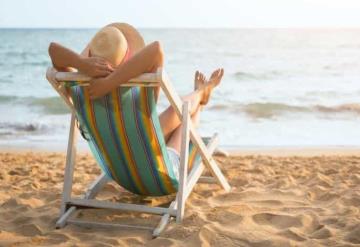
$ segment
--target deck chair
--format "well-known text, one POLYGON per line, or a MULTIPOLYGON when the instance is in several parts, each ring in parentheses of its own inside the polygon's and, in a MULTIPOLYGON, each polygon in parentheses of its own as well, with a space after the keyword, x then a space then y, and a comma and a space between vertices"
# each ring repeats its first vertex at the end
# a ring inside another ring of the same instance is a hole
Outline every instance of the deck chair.
POLYGON ((161 220, 153 231, 153 236, 158 236, 165 228, 173 216, 177 222, 181 222, 184 216, 185 202, 197 182, 217 183, 226 191, 230 191, 230 186, 212 156, 217 146, 217 135, 203 140, 198 134, 190 121, 189 106, 188 101, 183 103, 174 90, 165 71, 160 67, 156 73, 147 73, 131 80, 100 99, 90 100, 85 87, 92 78, 76 72, 59 72, 54 68, 48 68, 47 73, 47 79, 69 107, 71 111, 71 119, 66 161, 60 216, 56 224, 56 228, 61 228, 69 223, 88 226, 103 226, 107 224, 111 226, 134 227, 148 229, 148 227, 95 222, 81 220, 71 216, 79 209, 89 208, 112 209, 162 215, 161 220), (157 112, 154 94, 154 86, 160 86, 183 124, 179 177, 177 180, 167 153, 166 144, 161 130, 157 112), (77 138, 79 130, 76 123, 80 126, 81 131, 87 141, 95 159, 102 169, 102 173, 88 188, 83 197, 71 197, 75 162, 77 138), (152 207, 144 205, 112 202, 94 199, 105 184, 112 180, 122 187, 135 194, 149 196, 163 196, 177 193, 175 199, 171 202, 169 207, 152 207), (202 177, 205 166, 212 176, 202 177))

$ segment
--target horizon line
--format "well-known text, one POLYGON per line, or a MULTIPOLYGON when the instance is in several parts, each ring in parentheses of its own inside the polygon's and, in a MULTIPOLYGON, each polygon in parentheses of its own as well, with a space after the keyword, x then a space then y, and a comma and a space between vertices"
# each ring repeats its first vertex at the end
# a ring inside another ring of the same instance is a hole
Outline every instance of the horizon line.
MULTIPOLYGON (((268 26, 258 27, 254 26, 232 27, 183 27, 175 26, 173 27, 135 27, 138 29, 360 29, 360 26, 303 26, 305 27, 296 26, 290 27, 292 26, 286 27, 272 27, 268 26)), ((8 26, 1 27, 0 25, 0 29, 98 29, 102 27, 103 26, 95 27, 22 27, 16 26, 12 27, 8 26)))

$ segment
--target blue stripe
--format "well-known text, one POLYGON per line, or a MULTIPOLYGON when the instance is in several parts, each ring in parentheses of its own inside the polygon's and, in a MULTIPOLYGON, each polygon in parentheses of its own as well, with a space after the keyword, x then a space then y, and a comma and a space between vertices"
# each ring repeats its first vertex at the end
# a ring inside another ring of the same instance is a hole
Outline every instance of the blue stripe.
MULTIPOLYGON (((155 176, 155 180, 160 189, 161 193, 165 194, 169 194, 168 193, 166 189, 161 182, 161 178, 159 177, 158 170, 156 166, 156 162, 153 158, 151 154, 153 149, 149 146, 149 142, 145 142, 143 141, 148 139, 146 135, 146 133, 141 124, 140 125, 138 120, 142 121, 141 120, 141 115, 139 110, 136 110, 134 113, 137 115, 136 120, 137 128, 140 132, 141 137, 141 142, 145 148, 144 149, 152 171, 155 176)), ((138 102, 142 99, 139 95, 139 91, 140 91, 139 87, 135 87, 132 91, 133 99, 135 98, 135 100, 133 100, 133 106, 137 109, 142 108, 140 107, 141 103, 142 102, 138 102)))

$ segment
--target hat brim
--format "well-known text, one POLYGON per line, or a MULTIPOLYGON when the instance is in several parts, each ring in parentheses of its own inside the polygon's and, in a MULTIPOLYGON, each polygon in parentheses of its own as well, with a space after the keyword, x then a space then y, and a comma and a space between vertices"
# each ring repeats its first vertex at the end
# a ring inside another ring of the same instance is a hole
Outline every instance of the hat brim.
POLYGON ((106 26, 111 26, 116 28, 120 30, 122 32, 126 39, 128 43, 128 47, 130 54, 131 57, 145 47, 145 43, 142 37, 138 31, 132 26, 126 23, 113 23, 106 26))

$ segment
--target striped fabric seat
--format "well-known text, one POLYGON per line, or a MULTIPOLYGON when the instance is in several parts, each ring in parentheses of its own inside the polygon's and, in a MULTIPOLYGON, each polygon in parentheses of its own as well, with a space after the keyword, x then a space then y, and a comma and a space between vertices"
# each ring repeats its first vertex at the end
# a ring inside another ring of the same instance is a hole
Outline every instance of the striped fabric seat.
MULTIPOLYGON (((116 89, 109 94, 99 99, 91 100, 86 90, 75 83, 71 83, 71 87, 67 87, 75 107, 77 117, 94 156, 104 172, 112 179, 127 190, 139 195, 156 196, 168 195, 177 192, 178 182, 175 176, 174 169, 168 156, 166 145, 160 124, 156 108, 154 93, 154 89, 149 87, 120 87, 116 89)), ((190 145, 189 156, 189 167, 193 166, 196 162, 200 162, 200 157, 191 143, 190 145)))

